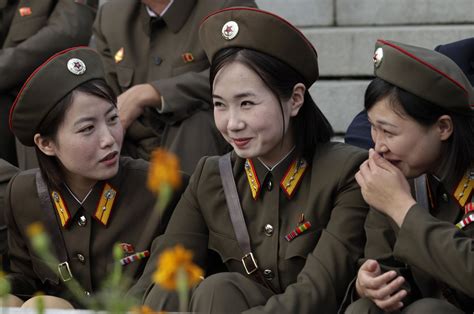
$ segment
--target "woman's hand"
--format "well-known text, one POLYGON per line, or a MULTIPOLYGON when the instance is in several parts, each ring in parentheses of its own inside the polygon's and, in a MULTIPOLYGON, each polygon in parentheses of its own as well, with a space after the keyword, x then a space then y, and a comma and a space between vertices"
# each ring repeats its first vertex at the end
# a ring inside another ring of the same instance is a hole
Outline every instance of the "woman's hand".
POLYGON ((401 171, 396 167, 386 160, 372 149, 369 152, 369 159, 360 165, 360 170, 356 173, 355 177, 361 188, 361 192, 364 199, 369 205, 391 217, 400 227, 408 211, 416 202, 411 195, 409 184, 401 171))
POLYGON ((377 261, 368 259, 360 268, 357 276, 356 285, 356 290, 359 296, 362 297, 368 298, 375 303, 378 307, 387 312, 395 311, 403 307, 402 299, 407 295, 406 290, 402 290, 400 289, 405 280, 403 276, 397 276, 396 271, 389 271, 382 274, 380 267, 377 261))

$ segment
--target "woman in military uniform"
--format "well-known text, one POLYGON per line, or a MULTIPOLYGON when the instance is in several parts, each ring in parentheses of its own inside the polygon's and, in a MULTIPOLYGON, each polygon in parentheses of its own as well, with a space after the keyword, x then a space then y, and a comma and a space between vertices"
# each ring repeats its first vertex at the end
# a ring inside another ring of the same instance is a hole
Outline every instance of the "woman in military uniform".
POLYGON ((80 301, 68 294, 64 283, 72 278, 78 281, 87 296, 95 292, 113 265, 113 245, 119 242, 125 256, 121 262, 126 273, 135 279, 141 273, 151 240, 164 230, 164 225, 157 222, 152 234, 142 236, 146 223, 150 219, 155 199, 154 195, 146 189, 148 162, 119 156, 124 132, 118 117, 115 96, 105 82, 100 57, 94 50, 86 48, 76 48, 63 51, 53 56, 33 73, 25 83, 13 106, 10 117, 10 126, 16 137, 25 145, 35 147, 38 156, 40 171, 36 169, 19 173, 11 180, 6 193, 6 216, 12 273, 8 277, 11 283, 11 293, 23 299, 27 299, 39 290, 52 297, 45 298, 46 305, 54 307, 59 304, 50 304, 50 300, 59 301, 58 297, 64 298, 76 306, 83 306, 80 301), (58 272, 51 270, 33 249, 26 233, 28 226, 36 222, 43 223, 50 238, 59 263, 58 272))
POLYGON ((474 180, 474 138, 473 91, 469 82, 459 67, 447 57, 435 51, 390 41, 377 40, 374 60, 376 77, 367 88, 365 99, 365 107, 368 113, 375 150, 369 151, 369 159, 364 162, 356 176, 365 200, 372 207, 366 220, 367 243, 365 251, 366 260, 361 267, 354 285, 348 295, 357 300, 348 308, 347 313, 380 313, 398 311, 405 313, 464 313, 474 311, 474 254, 472 249, 474 232, 474 210, 473 194, 474 180), (407 179, 414 178, 416 200, 412 196, 407 179))
POLYGON ((340 143, 330 143, 332 128, 311 98, 308 89, 318 78, 317 54, 313 46, 297 29, 281 18, 265 11, 247 8, 230 8, 212 14, 201 24, 200 37, 211 64, 210 76, 216 125, 223 136, 234 148, 233 153, 220 157, 206 157, 200 161, 188 187, 176 208, 165 233, 154 241, 151 258, 142 277, 130 293, 144 296, 144 303, 156 309, 177 310, 176 295, 150 283, 151 274, 155 267, 154 259, 167 247, 180 243, 194 252, 194 261, 207 270, 206 278, 193 290, 189 310, 196 312, 241 312, 246 310, 273 313, 312 313, 317 310, 327 313, 335 312, 342 299, 347 285, 356 271, 356 261, 361 255, 364 243, 363 224, 368 208, 363 201, 354 176, 366 155, 362 150, 340 143), (217 262, 225 263, 224 272, 210 275, 219 271, 217 262))

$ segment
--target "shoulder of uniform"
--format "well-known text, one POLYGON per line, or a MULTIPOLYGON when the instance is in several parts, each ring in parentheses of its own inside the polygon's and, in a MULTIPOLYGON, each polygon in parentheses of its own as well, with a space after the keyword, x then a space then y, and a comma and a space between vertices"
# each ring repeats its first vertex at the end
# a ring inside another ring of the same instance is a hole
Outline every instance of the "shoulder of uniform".
POLYGON ((112 14, 125 13, 130 12, 131 8, 141 5, 141 2, 136 0, 112 0, 106 2, 100 6, 101 11, 105 14, 112 14))
POLYGON ((364 160, 368 158, 368 151, 352 145, 347 144, 340 142, 330 142, 321 144, 317 147, 316 152, 314 156, 314 161, 318 159, 325 158, 335 159, 339 162, 353 159, 358 160, 364 160))
POLYGON ((149 162, 142 159, 134 159, 130 157, 125 156, 121 156, 120 159, 120 166, 122 171, 125 174, 132 172, 142 173, 146 174, 148 172, 149 168, 149 162))

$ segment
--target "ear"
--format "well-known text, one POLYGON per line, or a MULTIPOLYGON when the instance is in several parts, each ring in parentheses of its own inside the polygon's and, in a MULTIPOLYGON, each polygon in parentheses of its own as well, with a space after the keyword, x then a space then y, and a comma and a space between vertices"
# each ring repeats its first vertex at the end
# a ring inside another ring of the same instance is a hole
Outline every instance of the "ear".
POLYGON ((290 117, 292 117, 296 116, 303 105, 304 103, 304 97, 306 89, 305 85, 301 83, 297 83, 293 88, 293 92, 290 99, 290 103, 291 107, 290 112, 290 117))
POLYGON ((438 119, 436 123, 437 131, 438 131, 440 140, 443 141, 447 140, 452 135, 453 131, 453 123, 452 118, 448 115, 443 115, 438 118, 438 119))
POLYGON ((38 133, 34 135, 34 142, 36 145, 45 155, 50 156, 56 156, 56 146, 53 141, 49 138, 42 136, 38 133))

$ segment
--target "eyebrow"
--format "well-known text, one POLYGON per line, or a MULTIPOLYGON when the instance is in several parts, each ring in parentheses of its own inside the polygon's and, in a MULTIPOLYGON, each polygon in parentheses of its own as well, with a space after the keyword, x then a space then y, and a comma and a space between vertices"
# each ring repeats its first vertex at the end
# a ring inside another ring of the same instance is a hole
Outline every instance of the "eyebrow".
MULTIPOLYGON (((91 121, 95 121, 96 119, 92 117, 85 117, 81 118, 74 123, 74 125, 78 125, 84 122, 91 121)), ((108 115, 111 112, 116 108, 112 103, 110 107, 105 113, 104 116, 108 115)))
MULTIPOLYGON (((244 93, 240 93, 233 96, 233 99, 239 99, 254 96, 256 96, 257 95, 251 92, 242 92, 244 93)), ((212 97, 215 98, 222 99, 224 98, 216 94, 213 94, 212 97)))
MULTIPOLYGON (((390 126, 396 128, 398 128, 398 126, 383 120, 376 120, 377 123, 383 126, 390 126)), ((370 118, 368 118, 369 123, 374 124, 370 118)))

